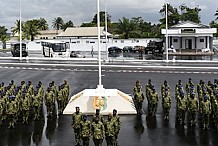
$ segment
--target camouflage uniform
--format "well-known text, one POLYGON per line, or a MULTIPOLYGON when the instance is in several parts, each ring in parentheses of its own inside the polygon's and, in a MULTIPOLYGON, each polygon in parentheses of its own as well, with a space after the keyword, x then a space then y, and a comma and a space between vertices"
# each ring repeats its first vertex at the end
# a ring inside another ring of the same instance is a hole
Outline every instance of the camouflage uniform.
POLYGON ((115 127, 116 125, 115 130, 115 137, 114 135, 115 144, 113 145, 118 146, 118 135, 121 127, 121 123, 120 118, 117 114, 117 110, 115 108, 113 111, 113 115, 112 119, 115 123, 115 127))
POLYGON ((155 89, 153 87, 150 97, 151 95, 151 102, 150 100, 151 108, 151 109, 149 113, 151 116, 155 116, 157 111, 158 104, 159 98, 158 100, 158 95, 155 89))
POLYGON ((114 142, 115 142, 114 138, 116 129, 116 125, 115 121, 112 120, 112 114, 109 114, 108 116, 108 120, 106 121, 104 125, 105 129, 105 134, 107 146, 114 146, 114 142))
POLYGON ((76 107, 76 112, 73 113, 72 118, 72 126, 74 130, 76 143, 77 146, 80 145, 81 141, 81 131, 80 122, 81 124, 83 114, 79 111, 79 107, 76 107))
POLYGON ((27 97, 25 93, 23 93, 22 105, 22 109, 23 123, 28 123, 28 120, 30 112, 30 101, 28 97, 27 97))
POLYGON ((150 107, 151 103, 150 105, 151 98, 151 95, 150 95, 152 91, 152 86, 154 85, 151 84, 151 80, 149 79, 147 84, 146 87, 146 94, 148 105, 148 111, 152 110, 151 109, 151 105, 150 107))
POLYGON ((45 104, 47 108, 47 114, 48 116, 52 116, 55 109, 55 100, 54 95, 52 91, 49 91, 52 89, 48 88, 45 94, 45 104))
POLYGON ((140 80, 137 80, 133 88, 133 96, 134 96, 137 90, 137 88, 141 88, 140 89, 142 92, 142 87, 139 81, 140 80))
POLYGON ((14 127, 12 128, 16 127, 14 126, 16 122, 17 118, 17 114, 16 116, 17 112, 17 105, 14 99, 16 97, 12 96, 9 96, 9 98, 10 98, 8 103, 7 104, 7 116, 9 123, 9 128, 14 127))
POLYGON ((144 99, 144 95, 140 87, 138 87, 138 88, 135 92, 134 99, 135 107, 138 115, 141 115, 142 113, 142 108, 144 99))
POLYGON ((203 129, 209 129, 209 118, 211 111, 211 105, 210 101, 209 101, 207 96, 204 96, 204 99, 201 103, 200 111, 202 115, 202 119, 203 129))
POLYGON ((178 116, 177 114, 178 120, 178 121, 180 124, 184 124, 186 109, 187 111, 187 99, 184 95, 184 93, 181 93, 179 97, 177 99, 177 109, 178 113, 177 111, 178 116))
POLYGON ((169 91, 167 90, 169 89, 165 89, 165 90, 162 94, 162 106, 164 114, 164 119, 167 119, 168 121, 169 117, 169 113, 171 106, 171 96, 169 91))
POLYGON ((83 115, 83 121, 81 121, 81 138, 83 142, 83 146, 89 146, 89 141, 91 134, 91 123, 88 119, 87 121, 87 115, 83 115))
POLYGON ((217 129, 218 129, 218 95, 217 93, 214 101, 213 104, 214 118, 214 122, 217 129))
POLYGON ((198 103, 197 98, 196 98, 194 93, 192 93, 190 98, 188 100, 188 119, 191 126, 194 126, 196 122, 196 113, 198 112, 199 106, 198 108, 198 103))
POLYGON ((59 86, 58 94, 57 98, 58 108, 58 112, 60 115, 63 111, 64 105, 64 96, 62 86, 59 86))
POLYGON ((94 121, 91 126, 91 130, 93 138, 94 144, 96 146, 102 146, 102 144, 104 137, 105 133, 104 128, 104 126, 102 122, 100 122, 98 117, 96 117, 95 119, 95 123, 94 121))
POLYGON ((96 109, 96 113, 97 114, 93 115, 92 120, 93 123, 96 119, 97 116, 100 122, 101 121, 103 124, 104 122, 104 118, 102 114, 100 114, 100 109, 96 109))
POLYGON ((41 108, 42 108, 42 102, 40 94, 38 94, 37 91, 33 97, 33 102, 34 116, 34 120, 37 120, 35 119, 39 120, 41 108))

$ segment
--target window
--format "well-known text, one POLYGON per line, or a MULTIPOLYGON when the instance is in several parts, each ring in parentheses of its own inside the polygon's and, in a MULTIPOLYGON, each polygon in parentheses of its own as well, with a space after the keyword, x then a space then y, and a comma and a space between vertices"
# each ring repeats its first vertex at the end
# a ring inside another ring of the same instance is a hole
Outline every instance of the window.
POLYGON ((124 43, 124 40, 121 40, 121 43, 124 43))
POLYGON ((96 43, 94 42, 89 42, 92 43, 96 43))
POLYGON ((89 43, 89 41, 86 41, 86 43, 89 43))
POLYGON ((178 42, 178 39, 173 39, 173 42, 178 42))
POLYGON ((200 42, 204 42, 204 39, 200 39, 200 42))
POLYGON ((80 43, 80 41, 77 41, 77 43, 80 43))

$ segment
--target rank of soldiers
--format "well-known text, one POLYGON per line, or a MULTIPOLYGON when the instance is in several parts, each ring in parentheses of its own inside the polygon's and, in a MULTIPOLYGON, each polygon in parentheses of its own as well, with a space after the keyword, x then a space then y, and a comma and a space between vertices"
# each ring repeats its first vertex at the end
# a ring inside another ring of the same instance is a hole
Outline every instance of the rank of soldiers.
POLYGON ((34 89, 33 83, 29 80, 27 86, 25 82, 26 81, 21 81, 20 85, 16 85, 12 79, 9 85, 5 85, 3 81, 0 85, 0 126, 4 123, 8 124, 10 128, 14 128, 16 123, 20 121, 24 123, 28 123, 29 118, 33 118, 34 120, 38 120, 43 117, 43 104, 45 104, 47 109, 47 116, 53 116, 56 114, 55 105, 55 101, 57 101, 58 105, 58 113, 61 115, 68 101, 69 93, 69 86, 66 80, 64 80, 64 83, 60 85, 58 89, 57 89, 54 81, 50 82, 48 87, 45 93, 44 92, 44 87, 41 81, 40 80, 35 88, 34 89))
MULTIPOLYGON (((197 113, 199 113, 203 129, 209 129, 209 124, 213 122, 215 126, 218 130, 218 81, 216 78, 213 83, 210 81, 206 84, 201 80, 195 89, 194 83, 190 77, 184 88, 182 82, 183 81, 179 80, 175 87, 176 112, 176 123, 181 125, 185 124, 186 115, 187 115, 188 123, 191 127, 196 125, 197 113)), ((159 101, 159 96, 155 88, 150 79, 146 85, 145 90, 147 101, 147 107, 148 115, 155 116, 156 114, 159 101)), ((165 120, 169 120, 169 113, 171 108, 171 104, 172 100, 170 92, 170 87, 166 80, 161 86, 162 107, 163 111, 163 116, 165 120)), ((144 98, 143 88, 139 81, 137 80, 133 88, 133 99, 138 116, 142 114, 142 110, 144 98)))
POLYGON ((107 145, 108 146, 118 146, 118 136, 121 126, 120 118, 119 117, 116 109, 113 110, 113 114, 108 114, 107 119, 108 120, 104 120, 104 118, 99 109, 96 109, 96 112, 94 116, 93 114, 92 121, 88 120, 87 115, 80 112, 80 108, 76 106, 76 112, 73 113, 72 118, 72 126, 74 130, 75 138, 76 142, 75 143, 76 146, 81 146, 81 144, 84 146, 89 146, 90 137, 91 139, 92 137, 95 146, 102 146, 102 145, 104 138, 105 138, 107 145))

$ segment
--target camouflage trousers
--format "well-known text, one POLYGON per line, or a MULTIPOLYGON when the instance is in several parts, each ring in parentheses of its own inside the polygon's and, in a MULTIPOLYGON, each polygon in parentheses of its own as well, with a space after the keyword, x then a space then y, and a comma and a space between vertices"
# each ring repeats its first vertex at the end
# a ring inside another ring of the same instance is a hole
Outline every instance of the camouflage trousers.
POLYGON ((75 136, 76 145, 80 145, 81 141, 81 130, 78 128, 74 128, 74 132, 75 136))
POLYGON ((202 120, 203 128, 208 128, 209 124, 209 114, 202 114, 202 120))
POLYGON ((153 116, 156 115, 157 109, 158 104, 156 103, 150 103, 150 110, 149 114, 153 116))
POLYGON ((163 109, 164 119, 169 119, 169 114, 170 108, 166 107, 168 108, 164 107, 163 109))
POLYGON ((135 101, 135 106, 137 113, 138 114, 142 114, 142 108, 143 102, 141 102, 135 101))
POLYGON ((59 114, 63 112, 64 106, 64 101, 63 100, 59 100, 57 101, 58 105, 58 112, 59 114))
POLYGON ((104 139, 93 139, 94 145, 97 146, 102 146, 103 140, 104 139))
POLYGON ((185 117, 186 111, 187 110, 178 109, 177 114, 178 112, 178 121, 180 124, 184 124, 185 117))
POLYGON ((196 111, 189 111, 188 114, 188 120, 191 126, 195 125, 196 121, 196 111))
POLYGON ((114 146, 114 136, 106 136, 106 140, 107 146, 114 146))
POLYGON ((39 106, 35 106, 33 107, 34 113, 34 120, 37 120, 35 119, 39 120, 41 109, 41 107, 39 106))
POLYGON ((84 146, 89 146, 89 137, 82 137, 83 145, 84 146))

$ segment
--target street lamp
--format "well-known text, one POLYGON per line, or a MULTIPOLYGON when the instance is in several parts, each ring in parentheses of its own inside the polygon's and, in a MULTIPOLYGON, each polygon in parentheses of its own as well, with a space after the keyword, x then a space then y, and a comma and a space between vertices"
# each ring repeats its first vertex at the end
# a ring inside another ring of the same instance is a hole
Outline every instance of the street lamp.
POLYGON ((22 9, 21 4, 21 0, 20 1, 20 60, 22 60, 22 41, 21 43, 22 39, 22 31, 21 33, 22 29, 22 25, 21 22, 22 24, 21 19, 21 7, 22 9))
POLYGON ((165 6, 166 4, 165 9, 166 23, 166 40, 165 44, 166 50, 166 60, 168 63, 168 0, 166 0, 166 2, 165 6))
POLYGON ((106 60, 108 60, 108 56, 107 43, 107 30, 108 30, 107 26, 108 28, 107 23, 107 0, 105 0, 105 39, 106 43, 105 41, 106 55, 106 60))

